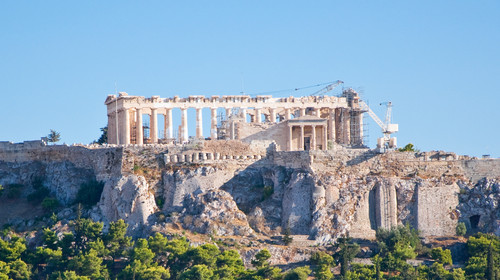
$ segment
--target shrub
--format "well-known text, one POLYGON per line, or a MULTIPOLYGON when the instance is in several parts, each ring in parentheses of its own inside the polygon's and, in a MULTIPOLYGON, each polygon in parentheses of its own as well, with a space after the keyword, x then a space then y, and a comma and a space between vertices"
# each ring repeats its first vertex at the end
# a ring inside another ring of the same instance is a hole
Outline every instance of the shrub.
POLYGON ((415 149, 414 145, 411 143, 410 143, 405 146, 405 147, 398 149, 398 151, 403 152, 419 152, 419 150, 417 149, 415 149))
POLYGON ((156 196, 155 201, 159 209, 163 209, 164 201, 165 200, 161 197, 157 197, 156 196))
POLYGON ((60 205, 58 200, 55 198, 50 197, 46 197, 42 202, 41 204, 44 210, 49 211, 51 211, 58 207, 60 205))
POLYGON ((456 234, 459 236, 464 236, 466 234, 467 230, 466 226, 464 222, 459 222, 457 225, 456 230, 456 234))
POLYGON ((7 186, 7 196, 9 199, 18 198, 21 196, 21 191, 24 186, 25 185, 19 184, 11 184, 7 186))
POLYGON ((452 263, 451 251, 448 249, 444 250, 440 247, 438 247, 431 250, 431 257, 437 261, 438 262, 444 265, 448 264, 451 265, 452 263))
POLYGON ((262 200, 266 200, 268 198, 274 193, 274 190, 273 186, 264 186, 262 200))
POLYGON ((285 275, 283 279, 286 280, 304 280, 308 279, 309 274, 312 272, 309 266, 305 266, 301 267, 298 267, 292 270, 288 271, 285 275))
POLYGON ((32 203, 37 204, 41 202, 47 197, 50 192, 50 190, 43 186, 40 186, 32 193, 27 196, 27 200, 32 203))
POLYGON ((287 246, 293 242, 293 237, 291 236, 291 232, 289 227, 287 227, 284 231, 284 236, 283 234, 282 241, 283 241, 286 246, 287 244, 287 246))
POLYGON ((82 183, 76 197, 75 202, 76 203, 80 203, 86 206, 86 207, 90 207, 96 204, 100 199, 104 186, 104 182, 96 181, 97 180, 92 180, 85 183, 82 183))

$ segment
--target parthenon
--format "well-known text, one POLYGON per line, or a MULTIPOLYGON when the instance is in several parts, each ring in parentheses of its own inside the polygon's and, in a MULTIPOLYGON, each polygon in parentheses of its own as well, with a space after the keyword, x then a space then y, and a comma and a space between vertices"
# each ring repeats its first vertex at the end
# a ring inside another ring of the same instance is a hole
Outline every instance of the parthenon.
POLYGON ((206 96, 192 96, 181 98, 177 96, 170 98, 131 96, 124 92, 114 95, 109 95, 106 100, 108 123, 108 143, 125 145, 130 144, 182 144, 196 139, 256 141, 274 141, 278 149, 284 151, 311 150, 326 150, 335 144, 351 147, 363 147, 363 110, 360 106, 360 99, 358 93, 352 89, 345 89, 340 96, 312 96, 275 98, 269 95, 258 95, 254 97, 246 95, 206 96), (191 109, 196 111, 196 134, 193 138, 188 135, 188 111, 191 109), (203 135, 203 109, 210 109, 210 135, 203 135), (175 132, 172 110, 180 109, 181 124, 175 132), (163 117, 163 130, 160 134, 158 115, 163 117))

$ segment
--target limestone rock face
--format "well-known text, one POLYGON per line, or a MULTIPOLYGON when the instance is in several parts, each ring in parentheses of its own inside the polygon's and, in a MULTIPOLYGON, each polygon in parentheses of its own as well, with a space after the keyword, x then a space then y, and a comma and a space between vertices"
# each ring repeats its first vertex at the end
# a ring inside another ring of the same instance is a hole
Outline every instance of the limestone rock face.
POLYGON ((311 209, 313 205, 312 192, 315 187, 315 182, 310 173, 293 173, 291 180, 285 187, 282 203, 283 215, 283 228, 289 228, 293 234, 309 234, 310 230, 310 225, 312 218, 311 213, 311 209))
POLYGON ((150 192, 148 184, 144 177, 135 175, 128 175, 120 178, 117 182, 111 181, 106 182, 98 207, 104 221, 115 221, 119 219, 123 219, 127 223, 133 227, 135 226, 147 224, 149 216, 155 212, 157 208, 153 194, 150 192))
POLYGON ((163 180, 163 190, 162 190, 165 202, 164 209, 171 211, 181 211, 184 198, 187 195, 198 192, 205 192, 209 190, 215 190, 219 188, 234 176, 234 169, 217 169, 211 166, 207 166, 194 169, 182 169, 172 172, 164 172, 162 176, 163 180))
POLYGON ((461 222, 465 222, 468 228, 474 231, 479 230, 494 233, 500 237, 500 180, 482 179, 475 185, 469 185, 459 181, 460 191, 459 197, 460 203, 458 209, 460 213, 461 222))
POLYGON ((183 202, 183 210, 181 219, 184 227, 197 232, 208 234, 214 233, 222 236, 235 235, 248 236, 253 234, 253 231, 250 227, 244 213, 240 211, 229 193, 221 190, 211 191, 206 193, 202 193, 186 195, 183 202))

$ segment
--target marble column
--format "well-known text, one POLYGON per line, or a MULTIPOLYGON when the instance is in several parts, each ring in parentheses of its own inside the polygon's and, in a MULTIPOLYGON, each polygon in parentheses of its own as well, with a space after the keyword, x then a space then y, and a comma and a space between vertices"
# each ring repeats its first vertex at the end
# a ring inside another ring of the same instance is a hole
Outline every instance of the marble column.
POLYGON ((163 139, 167 139, 168 137, 167 138, 168 131, 167 133, 168 129, 168 120, 166 112, 164 115, 163 113, 164 122, 163 135, 163 139))
POLYGON ((272 108, 270 110, 270 122, 272 123, 276 123, 276 109, 272 108))
POLYGON ((142 110, 141 108, 137 108, 136 111, 136 144, 142 145, 143 143, 143 129, 142 110))
POLYGON ((122 131, 123 131, 122 135, 122 139, 120 142, 120 144, 130 144, 130 114, 128 109, 124 109, 122 112, 122 131))
POLYGON ((300 108, 300 115, 301 117, 306 115, 306 109, 304 108, 300 108))
POLYGON ((311 146, 311 150, 316 150, 316 125, 312 125, 312 135, 310 144, 311 146))
POLYGON ((181 143, 184 143, 188 141, 188 129, 187 112, 187 108, 181 108, 181 143))
POLYGON ((314 109, 315 115, 316 117, 320 117, 320 108, 316 108, 314 109))
POLYGON ((330 108, 329 111, 328 128, 329 132, 328 139, 332 141, 333 142, 335 142, 335 110, 334 108, 330 108))
POLYGON ((158 128, 157 113, 157 109, 155 108, 151 108, 150 127, 150 135, 151 143, 155 143, 154 144, 158 143, 158 128))
POLYGON ((196 111, 196 138, 198 139, 202 139, 203 137, 203 129, 202 112, 202 108, 197 108, 196 111))
POLYGON ((166 138, 174 138, 173 131, 173 124, 172 113, 172 109, 166 109, 166 115, 165 122, 167 126, 167 130, 166 128, 167 133, 166 138))
POLYGON ((246 108, 241 108, 241 115, 243 119, 243 122, 246 123, 247 121, 247 112, 246 108))
POLYGON ((256 115, 256 119, 254 120, 258 123, 261 123, 262 121, 262 116, 261 109, 255 109, 256 115))
POLYGON ((328 149, 327 144, 328 146, 327 133, 327 128, 324 124, 322 127, 322 150, 326 150, 328 149))
POLYGON ((216 140, 217 138, 217 108, 211 108, 211 138, 212 140, 216 140))
POLYGON ((286 108, 285 111, 285 120, 287 120, 291 119, 291 112, 290 108, 286 108))
POLYGON ((112 113, 108 115, 108 136, 107 143, 110 144, 117 144, 117 139, 116 132, 117 128, 116 125, 115 112, 112 112, 112 113))
POLYGON ((302 124, 300 127, 300 132, 299 145, 299 149, 297 150, 304 150, 304 127, 302 124))
POLYGON ((292 143, 293 137, 292 130, 292 126, 289 126, 288 141, 288 151, 292 151, 292 143))

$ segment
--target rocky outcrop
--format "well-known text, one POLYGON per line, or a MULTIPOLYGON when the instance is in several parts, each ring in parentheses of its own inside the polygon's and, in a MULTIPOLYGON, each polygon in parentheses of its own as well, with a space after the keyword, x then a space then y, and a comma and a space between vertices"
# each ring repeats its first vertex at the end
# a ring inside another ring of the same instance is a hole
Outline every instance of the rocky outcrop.
POLYGON ((493 232, 500 237, 500 180, 483 179, 474 185, 467 184, 464 182, 459 182, 460 190, 458 195, 460 203, 457 208, 460 216, 460 221, 464 222, 471 231, 478 231, 493 232))
POLYGON ((220 236, 227 236, 231 235, 242 236, 248 236, 254 234, 249 225, 245 214, 239 209, 229 193, 221 190, 217 190, 204 193, 191 194, 185 196, 183 204, 183 211, 180 220, 182 221, 183 227, 200 233, 209 234, 214 234, 220 236))
POLYGON ((150 190, 149 186, 144 177, 135 175, 130 175, 120 178, 117 182, 109 181, 105 184, 101 199, 97 206, 98 211, 94 213, 94 218, 106 221, 107 222, 122 219, 131 226, 132 229, 148 223, 148 219, 157 209, 154 197, 150 190))

